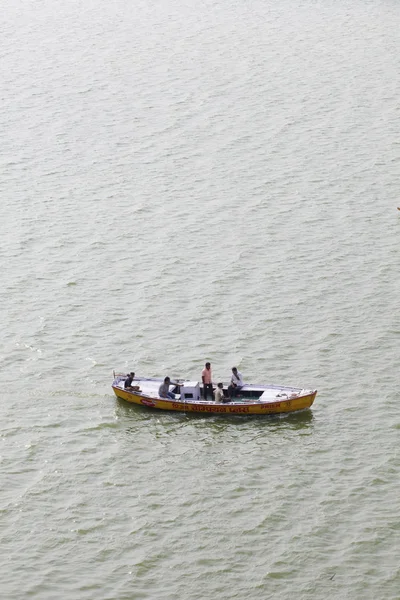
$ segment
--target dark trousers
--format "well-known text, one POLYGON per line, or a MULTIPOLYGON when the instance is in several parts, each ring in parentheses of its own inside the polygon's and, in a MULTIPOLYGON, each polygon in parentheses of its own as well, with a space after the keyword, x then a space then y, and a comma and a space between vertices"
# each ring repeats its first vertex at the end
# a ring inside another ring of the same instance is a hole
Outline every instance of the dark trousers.
POLYGON ((230 398, 237 396, 242 388, 242 386, 236 386, 230 385, 228 388, 228 394, 230 398))
POLYGON ((213 387, 212 383, 208 384, 204 384, 203 391, 203 397, 205 401, 207 399, 208 391, 211 395, 211 400, 213 400, 213 387))

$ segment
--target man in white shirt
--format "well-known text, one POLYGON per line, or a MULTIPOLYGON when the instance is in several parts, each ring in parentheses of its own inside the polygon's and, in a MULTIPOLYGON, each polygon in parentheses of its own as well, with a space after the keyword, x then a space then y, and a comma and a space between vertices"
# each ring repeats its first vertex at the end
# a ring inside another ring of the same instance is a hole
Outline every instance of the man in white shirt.
POLYGON ((231 383, 228 388, 228 394, 230 399, 231 399, 236 396, 240 393, 240 391, 244 385, 242 374, 238 371, 236 367, 232 367, 232 372, 231 383))

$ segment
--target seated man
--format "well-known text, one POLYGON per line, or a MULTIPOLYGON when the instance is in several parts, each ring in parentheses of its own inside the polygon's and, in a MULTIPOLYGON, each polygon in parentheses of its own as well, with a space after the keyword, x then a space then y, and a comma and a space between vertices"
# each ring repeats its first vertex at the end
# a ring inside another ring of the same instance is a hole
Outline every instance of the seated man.
POLYGON ((221 382, 217 384, 217 387, 215 391, 215 403, 220 403, 224 401, 223 384, 221 382))
POLYGON ((240 393, 240 391, 244 385, 242 374, 238 371, 236 367, 232 367, 232 373, 231 382, 228 388, 228 391, 229 399, 231 399, 236 396, 240 393))
POLYGON ((126 379, 124 384, 124 388, 129 391, 140 391, 140 387, 137 385, 133 385, 132 387, 132 382, 135 376, 135 372, 131 372, 126 379))
POLYGON ((169 387, 171 383, 170 378, 169 376, 165 377, 164 381, 159 387, 158 393, 160 398, 169 399, 175 399, 175 394, 169 391, 169 387))

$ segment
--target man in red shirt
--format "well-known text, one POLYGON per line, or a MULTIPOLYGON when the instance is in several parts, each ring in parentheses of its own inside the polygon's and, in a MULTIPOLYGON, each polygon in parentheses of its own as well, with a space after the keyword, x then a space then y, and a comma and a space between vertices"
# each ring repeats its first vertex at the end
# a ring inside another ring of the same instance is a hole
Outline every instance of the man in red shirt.
POLYGON ((211 400, 213 400, 213 395, 212 374, 210 361, 205 364, 205 368, 202 371, 203 393, 203 399, 205 400, 207 399, 208 391, 211 395, 211 400))

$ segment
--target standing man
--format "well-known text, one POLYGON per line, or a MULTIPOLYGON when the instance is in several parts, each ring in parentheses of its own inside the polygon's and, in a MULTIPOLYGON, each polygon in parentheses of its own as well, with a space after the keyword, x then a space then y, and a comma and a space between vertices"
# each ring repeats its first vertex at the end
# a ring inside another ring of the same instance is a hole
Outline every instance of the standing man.
POLYGON ((213 394, 212 375, 211 366, 210 362, 206 362, 205 367, 202 372, 203 392, 203 399, 206 400, 207 398, 208 392, 209 392, 211 396, 211 400, 213 400, 213 394))
POLYGON ((231 398, 238 395, 244 384, 241 372, 238 371, 236 367, 232 367, 232 373, 231 382, 228 388, 228 392, 229 398, 231 398))

